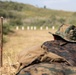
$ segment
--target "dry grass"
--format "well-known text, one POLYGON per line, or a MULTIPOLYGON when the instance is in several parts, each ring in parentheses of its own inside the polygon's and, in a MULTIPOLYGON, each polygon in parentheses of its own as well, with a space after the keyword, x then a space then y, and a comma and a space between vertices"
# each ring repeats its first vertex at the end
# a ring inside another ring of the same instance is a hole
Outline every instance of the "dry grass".
POLYGON ((4 48, 3 55, 3 63, 4 67, 1 69, 5 69, 7 70, 5 70, 2 72, 6 75, 14 75, 14 71, 16 70, 13 70, 10 66, 13 64, 17 63, 17 53, 22 50, 25 49, 27 50, 29 47, 33 47, 32 46, 41 44, 46 41, 51 40, 53 39, 52 35, 48 33, 49 31, 54 32, 56 31, 52 30, 35 30, 37 31, 31 30, 27 30, 23 31, 19 30, 17 32, 16 30, 14 34, 11 34, 7 36, 8 42, 5 44, 3 50, 4 48), (6 68, 7 66, 8 68, 6 69, 6 68))

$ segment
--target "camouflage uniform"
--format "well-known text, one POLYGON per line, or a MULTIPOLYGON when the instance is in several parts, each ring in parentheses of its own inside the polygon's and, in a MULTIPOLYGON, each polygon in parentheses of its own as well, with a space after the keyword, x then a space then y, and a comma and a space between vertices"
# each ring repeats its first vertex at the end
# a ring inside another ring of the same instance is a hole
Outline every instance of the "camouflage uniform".
POLYGON ((63 66, 60 64, 55 63, 57 64, 54 63, 54 64, 45 63, 41 63, 39 64, 35 64, 21 70, 19 74, 17 75, 76 75, 76 68, 75 67, 63 66))
POLYGON ((23 65, 22 66, 19 70, 16 75, 76 75, 76 42, 75 38, 76 40, 76 34, 75 36, 76 32, 76 28, 73 26, 71 26, 67 28, 66 31, 63 32, 61 31, 56 32, 56 34, 51 34, 54 36, 55 40, 49 41, 44 42, 41 46, 39 46, 32 48, 25 53, 23 52, 21 53, 20 51, 19 63, 23 65), (72 39, 73 37, 74 37, 73 41, 70 41, 71 39, 69 40, 65 38, 64 37, 66 36, 64 33, 69 33, 70 33, 70 30, 73 29, 72 39), (65 35, 63 36, 62 36, 60 32, 62 32, 63 34, 65 35))

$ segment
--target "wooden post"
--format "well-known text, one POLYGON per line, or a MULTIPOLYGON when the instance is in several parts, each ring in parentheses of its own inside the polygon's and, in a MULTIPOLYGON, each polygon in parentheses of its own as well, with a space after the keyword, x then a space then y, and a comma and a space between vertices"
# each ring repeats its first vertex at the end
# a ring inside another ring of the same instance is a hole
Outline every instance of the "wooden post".
POLYGON ((3 50, 3 17, 1 17, 0 20, 0 67, 4 66, 3 65, 3 61, 2 59, 3 55, 2 57, 3 52, 2 54, 3 50))

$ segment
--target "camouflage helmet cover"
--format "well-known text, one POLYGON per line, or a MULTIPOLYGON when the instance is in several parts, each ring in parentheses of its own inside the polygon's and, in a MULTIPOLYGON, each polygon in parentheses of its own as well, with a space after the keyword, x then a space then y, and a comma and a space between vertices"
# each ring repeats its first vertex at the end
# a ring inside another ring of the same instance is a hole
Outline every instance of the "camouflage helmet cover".
POLYGON ((57 31, 56 30, 55 34, 50 33, 53 35, 55 35, 59 36, 65 40, 71 42, 76 42, 76 26, 74 25, 64 24, 62 25, 61 25, 57 31))

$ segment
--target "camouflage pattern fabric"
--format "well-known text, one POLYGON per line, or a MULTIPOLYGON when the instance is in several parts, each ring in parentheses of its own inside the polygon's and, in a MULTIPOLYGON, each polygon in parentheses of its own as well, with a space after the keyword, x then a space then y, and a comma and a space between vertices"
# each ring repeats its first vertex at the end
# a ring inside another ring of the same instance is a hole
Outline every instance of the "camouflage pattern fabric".
POLYGON ((76 40, 76 26, 73 31, 71 31, 69 35, 70 35, 70 39, 72 40, 76 40))
POLYGON ((75 67, 63 66, 60 64, 55 63, 57 64, 53 63, 55 64, 44 63, 41 63, 39 64, 35 64, 21 70, 17 75, 76 75, 76 68, 75 67))
MULTIPOLYGON (((52 41, 47 41, 42 44, 41 48, 47 51, 47 53, 43 55, 40 57, 39 57, 32 62, 32 63, 27 66, 23 65, 24 67, 20 69, 18 73, 15 75, 76 75, 76 68, 73 66, 76 66, 76 49, 75 51, 76 47, 76 43, 67 43, 61 40, 54 40, 52 41), (61 60, 58 59, 62 59, 62 57, 66 59, 69 63, 68 65, 66 62, 65 62, 61 60), (54 61, 50 62, 51 59, 54 59, 54 61), (55 53, 57 55, 54 55, 55 53), (53 52, 54 54, 52 54, 53 52)), ((25 60, 24 60, 24 61, 28 62, 25 60)), ((36 47, 35 50, 36 52, 36 47)))
POLYGON ((56 40, 52 41, 48 41, 44 42, 42 46, 47 48, 47 51, 50 52, 54 53, 60 56, 65 58, 70 64, 72 66, 76 66, 76 43, 65 42, 61 40, 56 40))
POLYGON ((59 29, 61 33, 62 34, 58 33, 60 35, 52 34, 53 35, 55 40, 49 41, 44 42, 43 44, 29 49, 30 50, 25 51, 25 50, 21 52, 20 53, 18 57, 19 57, 18 62, 19 62, 19 66, 20 66, 16 75, 76 75, 76 40, 75 42, 76 38, 76 28, 75 28, 72 26, 68 28, 69 25, 64 25, 66 26, 61 26, 61 28, 59 29), (70 39, 74 40, 73 41, 69 40, 64 37, 65 35, 64 33, 68 33, 68 34, 70 35, 70 39), (71 28, 72 29, 74 30, 71 32, 71 34, 69 34, 70 32, 71 28), (64 36, 61 35, 63 34, 64 36), (65 31, 66 29, 66 32, 65 31))
POLYGON ((23 50, 19 53, 18 58, 19 66, 17 68, 17 72, 18 72, 23 68, 25 68, 31 65, 37 64, 42 62, 46 62, 51 63, 53 61, 57 61, 55 62, 61 61, 65 61, 66 63, 65 59, 60 56, 59 56, 56 54, 49 52, 48 53, 46 47, 45 49, 41 47, 41 45, 38 46, 35 46, 27 50, 28 51, 23 50))
POLYGON ((73 25, 69 26, 65 31, 65 33, 69 33, 71 31, 69 30, 74 30, 75 26, 73 25))
POLYGON ((71 41, 73 40, 76 41, 76 26, 72 25, 68 27, 65 32, 67 38, 71 41))
POLYGON ((25 66, 27 67, 28 66, 32 63, 36 63, 40 61, 38 61, 38 57, 39 57, 44 55, 46 51, 42 48, 41 49, 41 45, 36 45, 38 46, 33 46, 33 47, 28 49, 27 51, 27 49, 20 51, 20 53, 18 55, 18 59, 17 60, 19 63, 18 70, 19 70, 25 66))
POLYGON ((65 24, 61 25, 59 29, 57 30, 59 31, 55 31, 57 32, 53 35, 57 35, 61 37, 67 41, 74 42, 76 42, 76 26, 74 25, 70 25, 65 24))

